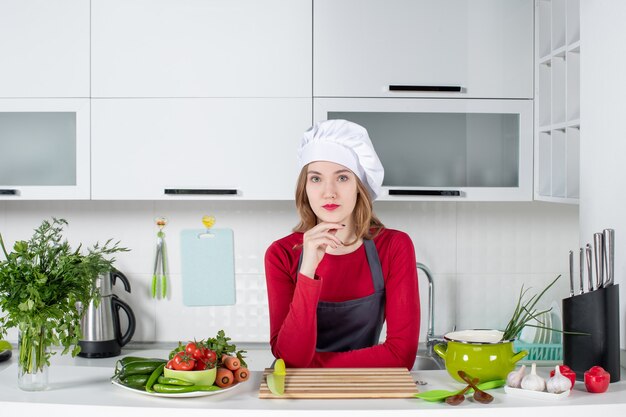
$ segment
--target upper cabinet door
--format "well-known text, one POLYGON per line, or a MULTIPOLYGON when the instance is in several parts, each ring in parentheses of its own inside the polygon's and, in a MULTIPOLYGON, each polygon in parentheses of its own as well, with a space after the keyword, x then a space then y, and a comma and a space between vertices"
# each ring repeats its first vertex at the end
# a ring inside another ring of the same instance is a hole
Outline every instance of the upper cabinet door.
POLYGON ((0 98, 36 98, 89 97, 89 36, 90 28, 89 1, 81 0, 0 0, 0 98))
POLYGON ((434 96, 480 98, 533 98, 533 0, 314 0, 314 97, 430 97, 434 96))
POLYGON ((72 99, 0 99, 0 200, 17 200, 90 199, 90 104, 88 98, 72 99))
POLYGON ((310 97, 312 89, 312 0, 92 0, 92 96, 97 97, 310 97))
POLYGON ((183 99, 92 99, 92 198, 110 200, 184 200, 205 199, 236 200, 293 200, 297 173, 296 150, 302 134, 311 124, 312 102, 306 98, 187 98, 183 99))

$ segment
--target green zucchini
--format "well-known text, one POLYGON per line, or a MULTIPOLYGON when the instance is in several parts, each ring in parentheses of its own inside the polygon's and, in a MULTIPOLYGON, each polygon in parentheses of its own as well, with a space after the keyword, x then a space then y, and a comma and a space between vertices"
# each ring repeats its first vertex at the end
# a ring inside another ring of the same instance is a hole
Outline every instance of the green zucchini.
POLYGON ((124 378, 118 379, 121 384, 128 387, 136 389, 145 390, 145 386, 147 381, 148 381, 149 375, 131 375, 124 378))
POLYGON ((133 375, 150 375, 160 366, 164 367, 166 362, 160 361, 140 361, 138 362, 131 362, 122 367, 116 375, 120 378, 122 378, 133 375))
POLYGON ((120 373, 124 367, 131 363, 140 362, 156 362, 163 363, 167 362, 166 360, 157 358, 148 358, 132 356, 128 356, 121 359, 116 362, 115 371, 116 375, 120 373))

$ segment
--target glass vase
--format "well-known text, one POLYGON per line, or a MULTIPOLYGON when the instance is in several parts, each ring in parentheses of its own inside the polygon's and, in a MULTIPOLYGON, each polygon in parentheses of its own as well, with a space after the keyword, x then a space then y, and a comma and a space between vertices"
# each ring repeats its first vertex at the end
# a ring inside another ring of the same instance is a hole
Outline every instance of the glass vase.
POLYGON ((23 390, 28 391, 41 391, 48 389, 48 372, 49 368, 46 354, 48 347, 46 343, 45 329, 40 326, 19 325, 18 348, 19 353, 17 366, 18 370, 18 387, 23 390))

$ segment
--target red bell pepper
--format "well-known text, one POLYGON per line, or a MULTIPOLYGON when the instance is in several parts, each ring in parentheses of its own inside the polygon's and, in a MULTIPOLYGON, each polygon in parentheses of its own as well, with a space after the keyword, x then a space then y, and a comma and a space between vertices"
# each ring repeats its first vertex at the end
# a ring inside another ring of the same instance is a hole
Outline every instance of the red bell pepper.
POLYGON ((584 373, 584 378, 585 386, 588 392, 593 393, 601 393, 605 392, 608 388, 610 381, 610 374, 601 367, 599 366, 594 366, 584 373))

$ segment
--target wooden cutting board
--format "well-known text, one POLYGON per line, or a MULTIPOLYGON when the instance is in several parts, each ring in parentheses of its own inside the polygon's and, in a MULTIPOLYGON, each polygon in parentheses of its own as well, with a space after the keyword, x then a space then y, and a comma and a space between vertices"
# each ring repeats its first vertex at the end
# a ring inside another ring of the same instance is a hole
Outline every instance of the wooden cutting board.
POLYGON ((344 399, 367 398, 411 398, 419 391, 409 371, 405 368, 287 368, 287 374, 285 380, 285 395, 278 396, 271 393, 266 382, 266 375, 274 371, 270 368, 265 368, 259 392, 259 398, 264 399, 272 398, 277 399, 283 398, 294 399, 344 399))

